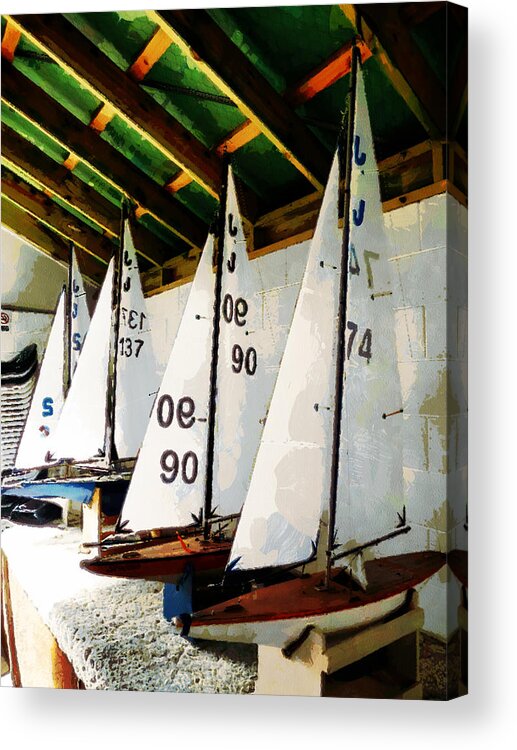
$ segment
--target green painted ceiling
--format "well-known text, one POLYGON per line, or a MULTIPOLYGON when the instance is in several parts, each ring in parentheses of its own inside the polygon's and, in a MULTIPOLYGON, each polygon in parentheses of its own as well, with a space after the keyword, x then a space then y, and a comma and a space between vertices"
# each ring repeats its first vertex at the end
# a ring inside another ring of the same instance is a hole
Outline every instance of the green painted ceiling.
MULTIPOLYGON (((222 9, 211 9, 208 13, 280 95, 297 84, 354 36, 353 27, 337 5, 316 6, 222 9)), ((209 151, 247 118, 216 87, 191 59, 174 43, 152 68, 141 85, 157 102, 209 151)), ((314 191, 312 185, 262 134, 233 154, 234 168, 241 179, 254 191, 266 211, 314 191)), ((366 84, 378 157, 383 158, 429 137, 390 82, 379 60, 374 56, 365 63, 366 84)), ((122 70, 127 70, 156 31, 156 25, 145 12, 66 13, 66 18, 105 55, 122 70)), ((101 102, 94 94, 22 36, 16 51, 14 66, 85 124, 89 124, 101 102)), ((165 186, 178 172, 178 166, 116 114, 100 136, 160 186, 165 186)), ((341 79, 295 110, 328 151, 330 162, 346 97, 347 79, 341 79)), ((414 41, 443 84, 446 76, 445 13, 443 9, 410 31, 414 41)), ((69 156, 65 144, 58 144, 45 133, 45 123, 33 124, 8 106, 2 105, 2 120, 60 164, 69 156)), ((192 182, 177 193, 176 198, 208 226, 213 217, 217 202, 203 188, 192 182)), ((86 164, 79 162, 73 173, 117 206, 122 195, 114 186, 86 164)), ((153 217, 145 216, 146 226, 171 245, 171 254, 185 251, 185 244, 153 217)), ((454 39, 449 51, 449 68, 453 69, 463 45, 465 33, 453 18, 450 29, 454 39)), ((459 137, 466 148, 466 116, 460 126, 459 137)), ((2 17, 2 35, 6 21, 2 17)))

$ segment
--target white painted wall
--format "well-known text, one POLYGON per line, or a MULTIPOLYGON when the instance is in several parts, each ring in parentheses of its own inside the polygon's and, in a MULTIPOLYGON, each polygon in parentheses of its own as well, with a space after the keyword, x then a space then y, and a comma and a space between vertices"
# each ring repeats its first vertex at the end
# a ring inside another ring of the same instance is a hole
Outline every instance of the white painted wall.
MULTIPOLYGON (((453 198, 443 194, 385 214, 386 226, 394 249, 391 261, 394 272, 397 346, 403 396, 405 431, 404 471, 407 513, 413 532, 386 543, 383 548, 385 555, 420 549, 449 549, 466 546, 464 524, 467 493, 467 210, 453 198)), ((262 320, 257 336, 257 349, 266 360, 266 377, 274 379, 280 363, 306 262, 309 242, 304 242, 255 260, 261 278, 262 320)), ((53 307, 66 271, 2 228, 2 239, 9 234, 2 248, 2 294, 5 301, 33 306, 53 307)), ((160 371, 164 371, 190 288, 190 283, 147 299, 160 371)), ((424 586, 420 596, 426 614, 425 629, 444 638, 455 629, 459 587, 444 569, 424 586)), ((50 328, 51 316, 19 314, 11 334, 2 334, 2 359, 10 352, 17 352, 29 341, 45 342, 50 328)))
MULTIPOLYGON (((392 263, 394 276, 397 346, 402 388, 405 426, 404 469, 407 513, 413 531, 383 545, 384 555, 427 549, 446 551, 448 542, 454 548, 462 533, 465 513, 467 480, 467 210, 453 198, 443 194, 385 214, 386 225, 393 248, 392 263)), ((262 280, 262 328, 260 332, 260 353, 267 360, 266 375, 274 379, 282 356, 307 257, 309 242, 304 242, 255 260, 262 280)), ((421 601, 426 613, 425 629, 443 638, 455 630, 459 587, 453 577, 446 586, 448 573, 445 567, 422 588, 421 601)), ((148 305, 160 367, 164 370, 190 287, 188 284, 149 298, 148 305)))

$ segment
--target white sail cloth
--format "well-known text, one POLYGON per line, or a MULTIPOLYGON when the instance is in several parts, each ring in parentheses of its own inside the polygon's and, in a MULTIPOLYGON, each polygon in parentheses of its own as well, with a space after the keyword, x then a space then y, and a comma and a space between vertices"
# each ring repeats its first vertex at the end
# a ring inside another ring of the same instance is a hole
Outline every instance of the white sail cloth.
POLYGON ((331 439, 336 359, 336 319, 338 306, 340 257, 342 253, 341 232, 338 225, 339 167, 337 155, 333 163, 311 247, 291 327, 249 487, 231 552, 229 566, 235 569, 249 569, 295 563, 309 558, 317 539, 323 501, 327 501, 330 476, 330 452, 328 448, 331 439))
POLYGON ((217 377, 216 433, 214 462, 213 507, 219 515, 226 516, 240 511, 248 488, 254 461, 263 429, 264 419, 271 394, 270 381, 264 377, 264 362, 257 342, 261 324, 261 301, 259 297, 260 281, 255 263, 249 260, 243 226, 240 216, 233 174, 229 170, 222 273, 220 329, 217 377))
MULTIPOLYGON (((338 161, 336 155, 329 178, 295 312, 263 436, 229 560, 229 569, 251 569, 300 563, 308 559, 315 549, 322 510, 329 505, 336 366, 336 329, 340 275, 342 266, 342 242, 338 222, 338 161)), ((350 549, 394 528, 402 506, 401 395, 396 356, 388 246, 385 235, 376 164, 362 73, 358 70, 351 183, 349 256, 344 357, 344 394, 341 427, 336 514, 335 543, 350 549)), ((353 574, 364 581, 360 561, 343 558, 339 564, 351 566, 353 574)))
POLYGON ((75 460, 87 460, 101 455, 104 449, 106 410, 107 377, 111 329, 112 289, 113 285, 114 259, 111 259, 82 351, 62 412, 54 437, 50 444, 51 459, 54 461, 65 458, 75 460))
POLYGON ((116 391, 115 410, 115 444, 118 458, 135 457, 140 449, 149 420, 155 396, 159 386, 156 360, 154 352, 149 318, 141 284, 136 253, 128 221, 126 221, 124 231, 124 251, 122 261, 119 331, 117 345, 116 391))
POLYGON ((90 323, 90 318, 84 284, 77 260, 75 248, 72 255, 71 289, 68 291, 71 296, 70 344, 70 376, 74 374, 90 323))
MULTIPOLYGON (((191 524, 204 506, 206 489, 208 420, 215 292, 215 279, 212 268, 214 245, 210 237, 202 254, 154 409, 123 508, 120 522, 133 531, 157 528, 181 527, 191 524)), ((211 511, 223 516, 239 512, 246 493, 270 395, 270 389, 263 375, 263 365, 253 337, 260 326, 259 281, 258 274, 248 257, 233 176, 229 171, 222 264, 220 323, 216 378, 217 391, 211 511)))
POLYGON ((64 288, 60 295, 50 334, 43 357, 41 367, 15 460, 15 469, 28 469, 45 465, 45 457, 62 411, 64 400, 64 384, 66 292, 64 288))
POLYGON ((193 522, 192 514, 198 516, 204 504, 205 491, 207 428, 209 389, 209 378, 207 374, 211 356, 214 295, 214 275, 212 270, 213 250, 213 238, 209 236, 200 260, 162 382, 155 401, 150 420, 137 461, 121 514, 120 524, 133 531, 189 525, 193 522))
POLYGON ((51 447, 52 460, 67 459, 85 463, 103 456, 105 448, 107 395, 108 391, 108 372, 111 350, 117 346, 114 432, 116 453, 119 459, 134 457, 139 450, 148 421, 157 385, 156 367, 147 312, 139 275, 137 259, 128 221, 125 221, 120 302, 120 326, 118 340, 114 341, 113 293, 114 258, 110 263, 83 348, 51 447))
MULTIPOLYGON (((336 516, 336 542, 345 549, 366 543, 392 530, 397 522, 397 512, 402 513, 403 501, 402 445, 402 400, 396 353, 391 271, 389 260, 390 250, 384 225, 377 167, 362 71, 358 69, 351 185, 351 203, 348 288, 345 340, 345 374, 336 516)), ((349 558, 342 558, 338 564, 347 566, 349 558)))

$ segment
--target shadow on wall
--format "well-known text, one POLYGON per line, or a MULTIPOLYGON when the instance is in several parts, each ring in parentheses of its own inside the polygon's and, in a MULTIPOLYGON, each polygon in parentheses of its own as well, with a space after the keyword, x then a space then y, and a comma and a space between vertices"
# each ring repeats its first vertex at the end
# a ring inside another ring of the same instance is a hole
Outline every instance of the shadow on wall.
POLYGON ((67 277, 67 269, 48 257, 17 235, 2 227, 1 234, 2 255, 1 264, 1 296, 3 305, 14 305, 22 307, 29 307, 36 310, 53 310, 56 305, 58 294, 67 277))

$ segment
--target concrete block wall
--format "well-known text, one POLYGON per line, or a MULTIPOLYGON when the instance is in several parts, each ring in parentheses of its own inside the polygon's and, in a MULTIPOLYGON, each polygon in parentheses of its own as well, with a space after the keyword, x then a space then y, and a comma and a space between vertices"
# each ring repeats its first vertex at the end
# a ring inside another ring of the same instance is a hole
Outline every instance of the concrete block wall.
MULTIPOLYGON (((385 214, 386 227, 392 248, 391 261, 393 272, 397 349, 403 396, 404 418, 404 472, 407 514, 413 531, 383 545, 383 554, 394 554, 425 549, 446 551, 461 533, 464 524, 467 478, 466 430, 467 392, 466 368, 467 304, 467 211, 453 197, 443 194, 385 214)), ((306 241, 255 260, 260 278, 261 327, 257 343, 266 362, 266 377, 274 379, 282 357, 307 258, 310 243, 306 241)), ((447 571, 445 567, 422 588, 421 601, 426 613, 425 629, 444 639, 455 629, 456 603, 459 599, 459 587, 453 578, 447 587, 447 571)), ((190 286, 185 285, 147 299, 161 369, 165 368, 190 286)))

